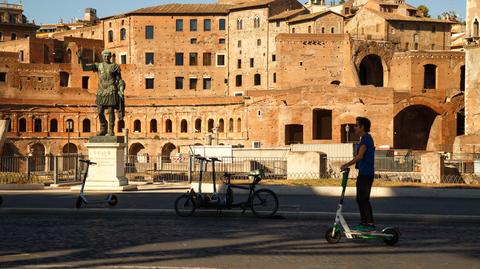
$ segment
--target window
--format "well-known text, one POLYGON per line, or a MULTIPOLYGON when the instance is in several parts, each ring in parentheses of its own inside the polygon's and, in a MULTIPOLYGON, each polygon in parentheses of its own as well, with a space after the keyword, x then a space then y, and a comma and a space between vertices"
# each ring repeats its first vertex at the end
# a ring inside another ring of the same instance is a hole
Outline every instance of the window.
POLYGON ((203 88, 204 90, 208 90, 211 89, 211 78, 203 78, 203 88))
POLYGON ((66 122, 65 128, 66 132, 74 132, 74 121, 72 119, 68 119, 66 122))
POLYGON ((219 44, 225 44, 226 42, 227 41, 223 38, 222 38, 220 39, 219 40, 219 44))
POLYGON ((236 87, 241 87, 242 85, 242 75, 237 75, 236 78, 236 87))
POLYGON ((405 50, 408 51, 409 49, 409 44, 407 41, 405 44, 405 50))
POLYGON ((292 33, 295 33, 295 28, 292 28, 292 33))
POLYGON ((178 66, 183 66, 184 64, 184 54, 182 53, 176 53, 175 56, 175 65, 178 66))
POLYGON ((335 32, 335 28, 333 26, 331 29, 331 33, 334 34, 335 32))
POLYGON ((126 29, 124 28, 123 27, 120 31, 120 40, 126 40, 126 29))
POLYGON ((200 119, 196 119, 195 122, 195 128, 196 132, 201 132, 202 126, 202 120, 200 119))
POLYGON ((311 33, 311 26, 308 26, 308 33, 311 33))
POLYGON ((154 89, 154 78, 146 78, 145 81, 145 88, 148 89, 154 89))
POLYGON ((237 45, 238 48, 241 48, 242 44, 241 40, 238 40, 237 45))
POLYGON ((259 28, 260 26, 260 18, 259 16, 255 16, 254 21, 254 28, 259 28))
POLYGON ((197 83, 198 79, 196 78, 190 78, 189 83, 189 89, 192 90, 196 90, 197 86, 197 83))
POLYGON ((117 132, 122 132, 125 127, 125 123, 124 120, 119 120, 117 126, 117 132))
POLYGON ((208 122, 208 132, 211 132, 209 133, 213 132, 214 125, 214 121, 213 119, 209 119, 208 122))
POLYGON ((21 62, 25 61, 24 60, 24 52, 25 51, 21 50, 19 56, 20 63, 21 62))
POLYGON ((218 131, 219 133, 223 133, 224 131, 224 124, 225 126, 224 121, 225 120, 221 119, 219 121, 218 127, 218 131))
POLYGON ((165 123, 165 132, 168 133, 172 133, 173 129, 172 122, 170 119, 167 119, 165 123))
POLYGON ((276 73, 273 73, 273 83, 276 83, 277 81, 277 77, 276 73))
POLYGON ((224 19, 219 19, 219 30, 222 31, 226 29, 226 20, 224 19))
POLYGON ((242 30, 243 28, 243 23, 242 19, 238 18, 240 19, 237 19, 237 30, 242 30))
POLYGON ((183 87, 184 77, 176 77, 175 80, 175 89, 179 90, 183 89, 183 87))
POLYGON ((150 122, 150 132, 153 133, 157 133, 158 129, 157 130, 158 126, 157 121, 156 119, 152 119, 150 122))
POLYGON ((331 140, 332 138, 332 110, 314 109, 313 112, 313 119, 312 124, 313 122, 312 131, 312 139, 315 140, 331 140))
POLYGON ((87 76, 83 76, 82 79, 82 88, 85 89, 89 89, 89 77, 87 76))
POLYGON ((42 132, 42 120, 38 118, 34 119, 34 132, 42 132))
POLYGON ((237 61, 237 68, 240 69, 242 65, 242 61, 243 60, 239 59, 237 61))
POLYGON ((272 61, 275 62, 276 60, 276 56, 274 53, 272 56, 272 61))
POLYGON ((257 46, 261 46, 261 39, 257 39, 257 46))
POLYGON ((473 37, 478 37, 479 35, 479 25, 480 25, 477 19, 476 18, 473 24, 473 37))
POLYGON ((4 39, 3 32, 0 32, 0 41, 3 41, 4 39))
POLYGON ((17 34, 16 33, 12 33, 11 36, 11 40, 16 40, 17 38, 17 34))
POLYGON ((183 30, 183 20, 181 19, 177 19, 176 22, 176 31, 178 32, 182 32, 183 30))
POLYGON ((154 53, 150 52, 146 52, 148 53, 145 53, 145 64, 152 64, 153 66, 154 62, 154 53))
POLYGON ((67 72, 60 72, 60 86, 63 87, 68 87, 70 74, 67 72))
POLYGON ((50 132, 58 132, 58 121, 56 119, 52 119, 51 121, 50 119, 50 132))
POLYGON ((210 31, 211 31, 211 20, 209 19, 204 19, 204 30, 205 32, 210 31))
POLYGON ((108 42, 111 42, 109 43, 113 42, 114 38, 114 34, 112 30, 111 30, 109 31, 108 32, 108 42))
POLYGON ((435 50, 435 44, 431 44, 431 50, 435 50))
POLYGON ((198 63, 198 53, 190 53, 189 56, 189 65, 192 66, 196 66, 198 63))
POLYGON ((127 64, 127 55, 125 54, 123 54, 119 57, 121 57, 121 64, 127 64))
POLYGON ((254 77, 254 85, 257 86, 261 85, 261 75, 259 74, 255 74, 254 77))
POLYGON ((234 128, 234 122, 233 118, 231 118, 229 119, 228 132, 233 132, 234 128))
POLYGON ((322 27, 321 29, 321 33, 324 34, 325 34, 325 27, 322 27))
POLYGON ((134 121, 134 132, 139 133, 141 132, 141 121, 137 119, 137 120, 134 121))
POLYGON ((0 82, 6 82, 6 72, 0 72, 0 82))
POLYGON ((217 66, 225 66, 225 55, 223 54, 217 54, 217 66))
POLYGON ((414 49, 417 50, 419 49, 419 44, 417 43, 414 44, 414 49))
POLYGON ((82 123, 82 131, 85 133, 87 133, 91 132, 91 121, 88 119, 84 119, 82 123))
POLYGON ((253 68, 254 66, 254 58, 250 58, 250 67, 253 68))
POLYGON ((145 29, 145 39, 150 39, 148 40, 154 39, 154 26, 146 26, 145 29))
POLYGON ((195 19, 191 19, 190 22, 190 31, 197 31, 197 20, 195 19))
POLYGON ((242 122, 241 118, 238 118, 237 121, 237 132, 241 132, 242 128, 242 122))
POLYGON ((27 123, 25 118, 21 118, 20 120, 19 118, 19 122, 18 131, 21 132, 26 132, 27 130, 27 123))
POLYGON ((203 65, 206 66, 210 66, 211 64, 211 60, 212 54, 210 53, 203 53, 203 65))
POLYGON ((428 64, 424 66, 424 89, 436 89, 436 76, 437 66, 432 64, 428 64))
POLYGON ((197 44, 197 38, 192 38, 190 41, 191 44, 197 44))
POLYGON ((188 131, 188 124, 186 120, 184 119, 182 119, 181 122, 181 127, 180 125, 181 129, 181 133, 187 133, 188 131))
POLYGON ((405 29, 405 26, 402 22, 400 25, 400 30, 402 33, 405 29))
POLYGON ((276 27, 280 27, 280 21, 277 21, 276 23, 276 27))

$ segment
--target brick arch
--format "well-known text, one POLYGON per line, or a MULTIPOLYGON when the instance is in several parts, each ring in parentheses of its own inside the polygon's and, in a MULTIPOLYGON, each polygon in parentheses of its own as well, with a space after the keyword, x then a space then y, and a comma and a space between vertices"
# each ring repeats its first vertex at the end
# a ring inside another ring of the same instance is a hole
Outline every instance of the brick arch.
POLYGON ((445 106, 429 98, 425 97, 410 97, 412 98, 405 99, 395 105, 394 110, 394 116, 395 116, 403 110, 408 107, 416 105, 419 105, 427 107, 431 109, 438 114, 441 115, 447 112, 445 106))
POLYGON ((394 54, 394 48, 390 45, 382 43, 374 42, 361 42, 363 43, 356 44, 354 49, 353 58, 357 73, 360 69, 360 65, 363 59, 367 56, 372 54, 380 57, 385 64, 385 68, 389 71, 392 58, 394 54))

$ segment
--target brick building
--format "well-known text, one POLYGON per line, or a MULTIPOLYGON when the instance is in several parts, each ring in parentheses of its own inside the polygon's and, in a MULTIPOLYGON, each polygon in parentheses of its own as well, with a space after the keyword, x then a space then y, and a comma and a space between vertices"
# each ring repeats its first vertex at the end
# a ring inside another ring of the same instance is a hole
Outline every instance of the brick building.
POLYGON ((449 51, 444 39, 439 37, 449 34, 450 23, 443 21, 432 22, 413 14, 397 14, 420 26, 423 43, 415 51, 413 46, 399 46, 386 30, 376 38, 352 34, 348 25, 354 22, 364 25, 377 19, 383 22, 380 28, 389 27, 398 21, 386 19, 393 15, 390 9, 376 10, 367 2, 356 6, 353 14, 328 10, 314 13, 295 0, 220 0, 218 4, 170 4, 145 8, 119 15, 103 18, 93 26, 51 34, 54 39, 34 39, 0 43, 0 102, 0 118, 11 118, 6 154, 85 152, 84 144, 98 129, 95 105, 96 75, 82 71, 75 56, 80 49, 90 62, 100 59, 99 54, 104 48, 113 51, 115 61, 121 65, 122 75, 127 84, 127 114, 124 122, 117 122, 118 133, 124 127, 129 129, 129 152, 134 155, 143 153, 168 155, 187 151, 189 144, 209 144, 212 138, 218 139, 213 143, 249 147, 254 144, 266 147, 276 147, 299 143, 340 143, 352 141, 352 133, 346 134, 345 126, 354 124, 356 115, 370 116, 373 123, 372 132, 378 144, 418 150, 451 150, 455 137, 463 132, 464 53, 449 51), (75 123, 72 130, 65 129, 67 120, 75 123), (430 31, 433 24, 440 25, 437 31, 430 31), (69 132, 71 144, 66 143, 69 132), (433 41, 436 51, 430 50, 433 41))
POLYGON ((32 23, 28 22, 27 18, 23 14, 23 6, 18 4, 0 3, 0 42, 21 39, 30 37, 34 37, 36 32, 39 27, 32 23))

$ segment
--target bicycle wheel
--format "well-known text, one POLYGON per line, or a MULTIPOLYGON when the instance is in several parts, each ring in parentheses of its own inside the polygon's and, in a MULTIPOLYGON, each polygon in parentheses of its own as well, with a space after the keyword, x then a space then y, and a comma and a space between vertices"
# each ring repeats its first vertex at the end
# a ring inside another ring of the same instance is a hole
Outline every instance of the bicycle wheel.
POLYGON ((260 218, 266 218, 271 217, 275 215, 278 209, 278 199, 276 195, 273 191, 266 189, 260 189, 262 190, 255 191, 252 197, 251 202, 251 208, 254 215, 260 218))
POLYGON ((192 196, 188 194, 184 194, 177 198, 175 202, 175 211, 177 215, 183 217, 187 217, 192 216, 196 208, 195 203, 192 199, 192 196))

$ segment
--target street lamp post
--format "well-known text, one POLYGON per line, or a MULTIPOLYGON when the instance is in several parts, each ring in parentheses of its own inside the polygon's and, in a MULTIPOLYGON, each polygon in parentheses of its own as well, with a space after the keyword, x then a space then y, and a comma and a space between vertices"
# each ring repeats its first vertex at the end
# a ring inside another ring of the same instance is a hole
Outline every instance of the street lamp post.
POLYGON ((73 127, 73 122, 69 120, 67 120, 67 132, 68 136, 67 141, 67 154, 68 166, 68 170, 72 169, 71 168, 70 163, 71 165, 70 152, 70 133, 73 127))
POLYGON ((217 146, 219 145, 218 138, 218 126, 213 128, 212 127, 212 131, 215 135, 216 144, 217 146))
POLYGON ((345 126, 346 136, 346 140, 348 144, 349 142, 349 134, 350 128, 348 124, 345 126))

